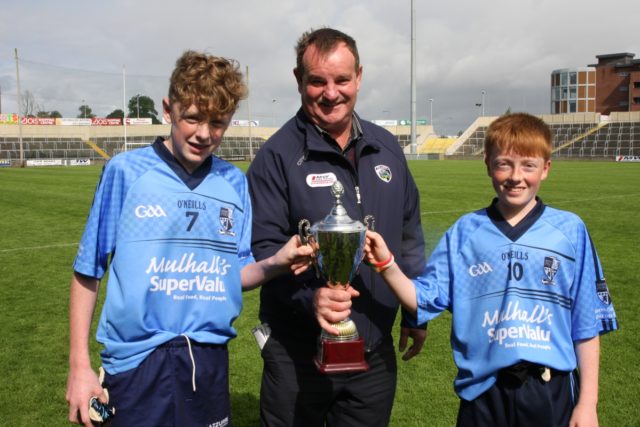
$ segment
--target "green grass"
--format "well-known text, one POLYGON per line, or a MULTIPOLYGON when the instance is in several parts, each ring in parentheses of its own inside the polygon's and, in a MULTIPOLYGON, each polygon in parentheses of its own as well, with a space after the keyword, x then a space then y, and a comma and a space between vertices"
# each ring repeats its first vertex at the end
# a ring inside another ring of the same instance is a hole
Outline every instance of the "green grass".
MULTIPOLYGON (((3 330, 0 340, 0 426, 67 426, 65 396, 68 350, 67 304, 71 266, 100 172, 98 167, 48 168, 0 169, 0 320, 3 330)), ((566 162, 556 161, 540 193, 545 202, 556 207, 576 212, 585 220, 599 251, 622 329, 602 338, 602 350, 599 415, 602 426, 638 426, 640 409, 636 399, 640 393, 640 376, 637 365, 640 352, 638 310, 640 295, 637 279, 640 268, 637 212, 640 208, 640 165, 603 162, 566 162)), ((399 361, 399 379, 391 426, 454 426, 458 400, 451 387, 455 372, 449 344, 450 316, 445 313, 430 324, 427 342, 421 354, 409 362, 399 361)), ((487 205, 494 195, 482 163, 478 161, 417 161, 409 163, 421 193, 422 220, 429 252, 452 222, 463 213, 487 205)), ((235 325, 240 335, 231 344, 231 387, 234 423, 238 427, 258 425, 260 378, 262 363, 250 330, 257 323, 258 291, 245 293, 245 309, 235 325)), ((99 347, 92 341, 91 350, 97 367, 99 347)), ((248 164, 238 164, 245 170, 248 164)))

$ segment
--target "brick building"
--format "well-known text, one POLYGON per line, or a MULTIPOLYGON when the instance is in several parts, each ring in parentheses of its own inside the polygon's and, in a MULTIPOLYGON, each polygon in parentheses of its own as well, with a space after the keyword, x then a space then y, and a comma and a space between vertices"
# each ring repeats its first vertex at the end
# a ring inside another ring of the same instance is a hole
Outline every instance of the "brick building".
POLYGON ((635 54, 629 53, 617 53, 613 54, 596 55, 598 62, 586 67, 554 70, 551 75, 551 114, 594 112, 608 115, 612 112, 625 112, 640 111, 640 59, 634 59, 635 54))

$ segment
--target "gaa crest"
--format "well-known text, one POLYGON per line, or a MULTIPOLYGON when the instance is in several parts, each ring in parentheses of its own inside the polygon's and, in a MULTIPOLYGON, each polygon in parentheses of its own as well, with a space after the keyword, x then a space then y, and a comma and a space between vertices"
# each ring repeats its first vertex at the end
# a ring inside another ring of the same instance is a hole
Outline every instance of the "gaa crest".
POLYGON ((606 305, 610 305, 611 303, 611 299, 606 282, 606 281, 602 280, 598 280, 596 283, 596 289, 597 295, 601 302, 602 302, 606 305))
POLYGON ((220 225, 221 223, 221 228, 219 229, 219 233, 224 235, 235 236, 235 232, 232 230, 233 224, 233 220, 232 216, 233 214, 233 210, 229 208, 223 208, 220 208, 219 219, 220 225))
POLYGON ((555 285, 554 279, 560 265, 560 261, 555 257, 549 256, 550 257, 545 257, 544 262, 544 273, 545 277, 542 279, 542 283, 546 285, 555 285))
POLYGON ((376 165, 375 168, 376 173, 381 180, 388 183, 392 179, 392 175, 391 171, 389 167, 385 165, 376 165))

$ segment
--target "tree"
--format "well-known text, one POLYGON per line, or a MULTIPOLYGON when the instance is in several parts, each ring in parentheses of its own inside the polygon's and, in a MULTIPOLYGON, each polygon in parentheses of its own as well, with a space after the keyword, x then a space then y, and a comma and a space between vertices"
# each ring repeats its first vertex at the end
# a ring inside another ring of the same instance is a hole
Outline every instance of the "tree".
POLYGON ((121 109, 116 109, 114 110, 105 117, 108 118, 119 118, 123 119, 124 117, 124 111, 121 109))
POLYGON ((53 111, 38 111, 36 115, 36 117, 43 118, 62 118, 62 116, 60 112, 56 110, 51 110, 53 111))
POLYGON ((131 98, 128 104, 128 108, 129 112, 127 117, 132 118, 151 118, 153 124, 160 124, 161 122, 157 117, 158 113, 155 109, 154 101, 150 97, 138 94, 131 98))
POLYGON ((20 111, 23 116, 30 117, 35 117, 35 113, 41 109, 37 102, 33 93, 28 90, 26 90, 22 93, 20 101, 21 105, 20 111))
POLYGON ((81 105, 79 108, 80 114, 78 114, 77 118, 94 118, 95 114, 92 113, 92 109, 87 105, 81 105))

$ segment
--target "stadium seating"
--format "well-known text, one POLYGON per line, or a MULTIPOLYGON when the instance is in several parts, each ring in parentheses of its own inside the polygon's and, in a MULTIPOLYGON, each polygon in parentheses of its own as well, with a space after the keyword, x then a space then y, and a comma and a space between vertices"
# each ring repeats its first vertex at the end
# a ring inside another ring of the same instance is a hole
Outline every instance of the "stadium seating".
MULTIPOLYGON (((46 138, 28 138, 23 138, 23 151, 24 159, 80 159, 105 160, 100 154, 84 141, 80 139, 46 138)), ((221 146, 216 154, 221 157, 230 160, 244 160, 250 158, 249 137, 225 137, 221 146)), ((0 138, 0 159, 16 161, 20 158, 19 138, 0 138)), ((124 150, 124 138, 110 137, 104 137, 95 139, 95 144, 111 157, 124 150)), ((133 137, 127 139, 127 145, 132 148, 149 145, 154 141, 156 137, 133 137)), ((252 138, 254 155, 265 141, 261 138, 252 138)))
MULTIPOLYGON (((79 138, 71 138, 25 137, 23 140, 23 154, 25 159, 76 159, 80 158, 87 159, 96 159, 101 156, 79 138)), ((14 161, 20 159, 20 147, 19 138, 3 137, 0 136, 0 159, 14 161)))
MULTIPOLYGON (((23 126, 22 146, 24 160, 37 159, 41 160, 52 159, 88 159, 94 161, 103 161, 125 150, 151 144, 158 135, 168 135, 169 125, 129 126, 126 146, 122 127, 32 126, 23 126)), ((592 113, 584 113, 541 116, 553 131, 554 158, 611 159, 617 156, 640 156, 640 112, 630 113, 613 113, 607 117, 592 113)), ((438 138, 432 126, 419 126, 417 137, 418 154, 432 155, 436 158, 480 158, 483 154, 484 140, 487 128, 496 117, 478 117, 459 138, 438 138)), ((252 128, 251 136, 247 127, 230 127, 216 155, 228 160, 248 160, 258 152, 261 146, 276 129, 272 128, 252 128)), ((0 125, 0 160, 16 162, 20 159, 20 141, 16 125, 0 125)), ((399 144, 409 157, 411 148, 409 126, 392 126, 386 128, 395 135, 399 144)))
POLYGON ((455 142, 455 138, 449 138, 431 137, 426 140, 423 144, 418 147, 418 154, 444 154, 449 147, 455 142))
MULTIPOLYGON (((598 114, 584 114, 545 115, 541 116, 551 129, 553 141, 553 157, 558 158, 574 158, 609 159, 619 155, 640 156, 640 113, 613 113, 608 117, 602 117, 598 114)), ((459 139, 446 154, 459 158, 481 156, 483 153, 483 144, 486 131, 489 125, 496 117, 491 117, 487 124, 476 121, 459 139)))

